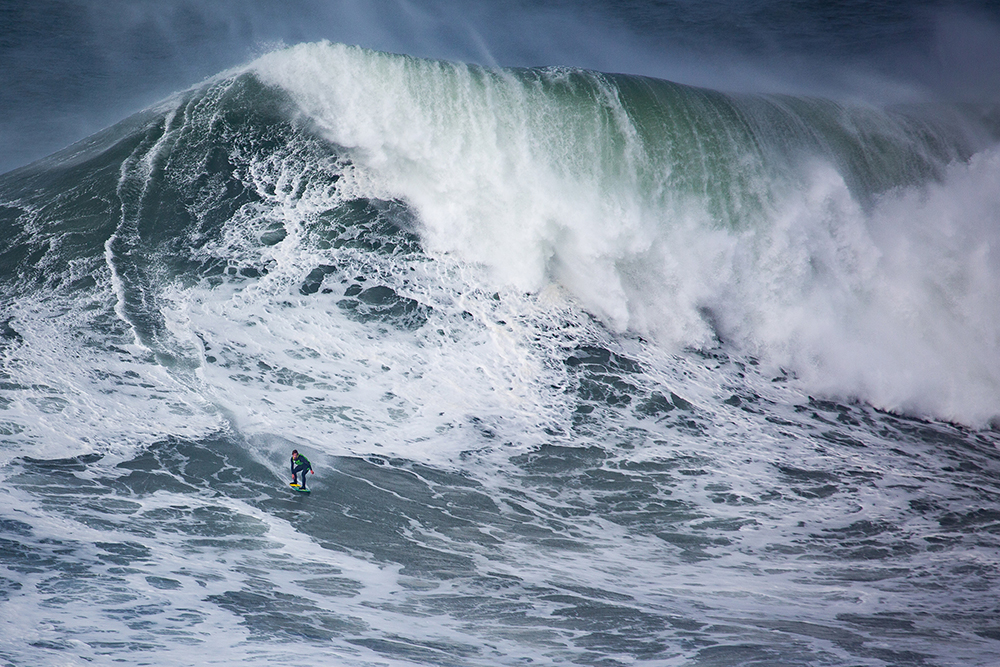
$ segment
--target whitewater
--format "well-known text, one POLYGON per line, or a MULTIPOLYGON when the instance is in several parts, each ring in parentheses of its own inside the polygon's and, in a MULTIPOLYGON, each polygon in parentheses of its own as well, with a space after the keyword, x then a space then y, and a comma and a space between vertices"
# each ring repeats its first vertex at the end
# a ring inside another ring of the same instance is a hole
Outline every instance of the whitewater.
POLYGON ((322 41, 278 49, 193 87, 47 158, 0 176, 0 610, 0 656, 9 664, 293 664, 307 660, 349 665, 994 665, 1000 652, 996 605, 1000 495, 1000 115, 995 105, 912 102, 885 105, 809 95, 726 92, 653 78, 568 67, 503 68, 429 59, 322 41), (306 452, 316 468, 309 497, 288 490, 291 449, 306 452))

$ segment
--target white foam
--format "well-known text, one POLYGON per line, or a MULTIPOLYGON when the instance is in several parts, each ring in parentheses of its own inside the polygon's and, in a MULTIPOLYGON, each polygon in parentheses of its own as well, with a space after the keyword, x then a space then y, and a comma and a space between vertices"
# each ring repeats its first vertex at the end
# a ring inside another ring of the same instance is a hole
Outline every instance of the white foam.
POLYGON ((840 176, 825 166, 813 172, 810 190, 779 205, 773 228, 756 236, 754 250, 741 257, 742 267, 723 308, 725 320, 743 343, 751 345, 772 362, 795 369, 811 390, 861 398, 883 408, 980 425, 997 416, 1000 397, 1000 258, 995 251, 1000 240, 1000 150, 990 149, 973 157, 969 164, 952 164, 942 182, 885 193, 871 210, 863 210, 851 197, 840 176))
POLYGON ((17 437, 5 442, 1 455, 4 461, 27 454, 36 458, 58 458, 95 452, 128 451, 169 434, 194 437, 222 428, 224 420, 213 405, 206 401, 197 389, 185 385, 182 377, 155 363, 147 349, 131 344, 132 334, 94 331, 106 327, 98 323, 115 301, 109 286, 92 294, 76 293, 72 304, 53 294, 26 295, 6 310, 23 342, 6 351, 4 362, 5 378, 14 388, 5 393, 9 401, 0 417, 8 429, 15 428, 17 437))
MULTIPOLYGON (((0 648, 11 659, 51 660, 42 664, 115 664, 123 653, 165 665, 228 664, 238 660, 284 664, 299 663, 299 654, 289 658, 287 644, 256 641, 244 617, 208 600, 242 592, 296 598, 304 604, 298 611, 300 623, 323 622, 335 617, 356 624, 355 635, 399 632, 408 622, 390 610, 373 608, 400 593, 397 569, 324 548, 286 522, 241 501, 210 493, 122 494, 115 499, 117 511, 101 512, 102 499, 93 497, 86 488, 70 489, 81 494, 72 511, 55 511, 34 493, 8 481, 3 490, 5 516, 30 525, 30 537, 24 538, 25 551, 48 563, 49 569, 28 566, 28 572, 15 572, 26 564, 12 559, 6 574, 16 576, 20 586, 4 603, 0 648), (310 590, 310 581, 336 573, 348 592, 337 597, 310 590), (205 534, 198 512, 232 517, 237 527, 224 527, 221 535, 205 534), (106 556, 124 542, 141 555, 122 567, 106 556), (252 544, 241 544, 240 524, 254 527, 252 544)), ((376 657, 375 653, 339 640, 322 647, 323 656, 348 661, 376 657)), ((89 470, 80 475, 88 478, 96 471, 89 470)))
POLYGON ((597 76, 574 80, 569 73, 548 72, 548 89, 503 72, 381 54, 338 45, 314 44, 267 55, 252 67, 266 80, 287 89, 338 145, 345 146, 374 187, 370 192, 404 199, 418 211, 422 238, 430 252, 489 267, 495 283, 535 293, 557 282, 614 330, 652 336, 672 350, 712 343, 712 331, 704 316, 708 307, 728 342, 797 373, 811 391, 862 398, 883 407, 981 425, 996 415, 1000 399, 996 254, 990 250, 997 233, 997 152, 989 148, 966 164, 953 164, 943 182, 886 194, 872 209, 857 203, 838 172, 822 162, 801 171, 798 182, 759 184, 774 195, 762 221, 747 217, 741 230, 720 229, 703 202, 671 192, 649 193, 638 174, 661 168, 644 151, 614 89, 597 76), (565 100, 557 91, 561 79, 566 87, 565 100))

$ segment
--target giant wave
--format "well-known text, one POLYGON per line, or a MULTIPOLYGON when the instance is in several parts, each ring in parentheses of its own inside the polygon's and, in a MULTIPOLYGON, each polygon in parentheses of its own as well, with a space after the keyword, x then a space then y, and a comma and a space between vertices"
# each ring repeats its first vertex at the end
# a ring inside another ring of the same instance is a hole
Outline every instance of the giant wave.
MULTIPOLYGON (((971 562, 983 556, 975 533, 994 516, 974 488, 997 464, 993 431, 1000 403, 1000 133, 993 108, 930 105, 887 108, 803 96, 733 94, 646 78, 565 68, 493 69, 316 42, 277 51, 183 93, 47 159, 0 177, 1 430, 13 513, 45 520, 2 524, 30 543, 10 558, 64 564, 49 545, 66 515, 85 525, 72 544, 106 545, 86 562, 111 581, 100 603, 140 635, 143 602, 120 592, 118 577, 140 577, 159 627, 200 642, 156 591, 232 612, 252 637, 329 641, 340 658, 490 665, 490 650, 525 659, 707 661, 717 647, 736 662, 938 659, 956 646, 976 665, 991 646, 980 570, 948 571, 976 609, 934 608, 941 553, 971 562), (312 496, 313 508, 291 507, 274 495, 291 445, 341 476, 312 496), (303 607, 280 594, 284 552, 264 535, 295 544, 320 587, 303 607), (291 527, 303 515, 309 538, 336 553, 336 568, 291 527), (242 563, 200 570, 203 551, 242 563), (757 647, 768 627, 786 637, 775 649, 757 647), (885 631, 901 646, 875 649, 885 631), (440 616, 442 627, 406 624, 440 616), (951 478, 934 480, 942 459, 951 478)), ((56 652, 74 650, 60 630, 88 596, 67 590, 42 643, 56 652)), ((149 637, 102 653, 100 635, 87 635, 89 660, 158 645, 149 637)), ((198 611, 202 621, 235 633, 231 621, 198 611)), ((243 657, 273 660, 278 653, 244 647, 243 657)))

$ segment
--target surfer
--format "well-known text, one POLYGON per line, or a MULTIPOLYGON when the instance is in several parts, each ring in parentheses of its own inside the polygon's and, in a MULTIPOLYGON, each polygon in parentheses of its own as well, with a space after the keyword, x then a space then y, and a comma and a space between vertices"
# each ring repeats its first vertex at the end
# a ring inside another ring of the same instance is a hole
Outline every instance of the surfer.
POLYGON ((293 475, 292 485, 298 485, 298 472, 302 473, 301 489, 306 489, 306 473, 310 472, 314 474, 311 464, 305 456, 299 454, 297 450, 293 450, 291 454, 291 471, 293 475))

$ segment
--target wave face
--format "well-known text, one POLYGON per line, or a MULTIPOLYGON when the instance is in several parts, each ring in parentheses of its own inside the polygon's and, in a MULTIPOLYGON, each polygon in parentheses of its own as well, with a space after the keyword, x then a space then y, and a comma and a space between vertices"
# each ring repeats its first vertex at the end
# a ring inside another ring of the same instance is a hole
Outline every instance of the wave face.
POLYGON ((0 177, 0 409, 5 505, 0 521, 3 658, 61 663, 148 659, 185 664, 208 653, 246 662, 290 661, 288 646, 346 664, 743 664, 987 665, 996 654, 995 589, 1000 353, 1000 135, 996 108, 916 105, 889 109, 802 96, 729 94, 647 78, 567 68, 491 69, 320 42, 281 50, 182 94, 45 160, 0 177), (318 471, 309 497, 285 493, 286 457, 293 446, 309 454, 318 471))

